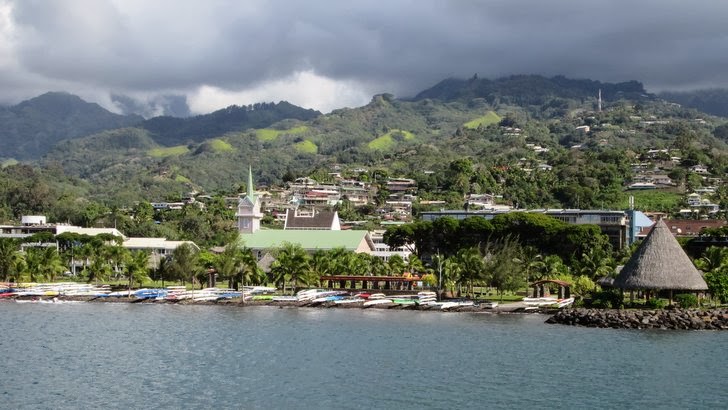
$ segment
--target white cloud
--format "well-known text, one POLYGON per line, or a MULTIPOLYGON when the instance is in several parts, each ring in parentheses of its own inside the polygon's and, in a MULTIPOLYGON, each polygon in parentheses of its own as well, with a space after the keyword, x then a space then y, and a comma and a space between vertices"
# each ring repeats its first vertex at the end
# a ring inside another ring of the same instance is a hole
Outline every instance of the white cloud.
POLYGON ((326 113, 334 109, 345 107, 357 107, 365 104, 371 99, 372 93, 367 86, 355 81, 341 80, 336 80, 318 75, 312 71, 302 71, 281 79, 265 82, 252 88, 241 90, 228 90, 217 87, 206 85, 199 87, 197 91, 188 95, 188 103, 193 113, 207 113, 231 105, 245 105, 260 102, 278 102, 283 99, 293 104, 306 108, 312 108, 326 113))

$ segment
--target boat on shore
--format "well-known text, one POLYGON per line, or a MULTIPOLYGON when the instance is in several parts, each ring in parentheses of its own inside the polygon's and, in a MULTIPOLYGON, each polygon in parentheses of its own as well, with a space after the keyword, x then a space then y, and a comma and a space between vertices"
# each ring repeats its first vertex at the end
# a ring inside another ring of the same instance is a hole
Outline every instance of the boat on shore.
POLYGON ((548 297, 537 297, 539 298, 527 297, 523 298, 522 302, 527 305, 527 308, 540 308, 544 307, 555 308, 562 308, 570 305, 574 303, 574 299, 573 297, 562 299, 546 296, 548 297))

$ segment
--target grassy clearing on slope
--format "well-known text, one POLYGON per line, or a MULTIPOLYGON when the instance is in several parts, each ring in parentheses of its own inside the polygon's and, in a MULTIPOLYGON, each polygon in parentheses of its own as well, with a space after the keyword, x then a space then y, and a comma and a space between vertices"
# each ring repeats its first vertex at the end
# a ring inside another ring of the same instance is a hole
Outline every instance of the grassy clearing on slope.
POLYGON ((308 126, 303 125, 286 130, 282 130, 272 129, 269 128, 256 130, 256 134, 257 138, 261 141, 270 141, 275 140, 278 136, 283 135, 291 135, 300 134, 309 130, 308 126))
POLYGON ((318 148, 316 144, 309 140, 305 140, 295 144, 294 147, 298 152, 304 153, 315 154, 318 152, 318 148))
POLYGON ((191 183, 191 180, 184 176, 180 175, 176 175, 175 177, 175 181, 181 183, 191 183))
POLYGON ((220 139, 214 139, 210 141, 210 146, 214 152, 229 152, 234 151, 234 148, 228 143, 220 139))
POLYGON ((391 149, 397 145, 398 139, 406 141, 411 140, 415 138, 414 134, 408 131, 400 130, 392 130, 387 133, 381 136, 370 142, 369 141, 368 148, 375 150, 387 150, 391 149))
POLYGON ((3 168, 18 164, 18 161, 14 159, 9 159, 4 161, 3 161, 0 167, 3 168))
POLYGON ((634 196, 635 209, 642 210, 665 211, 673 211, 679 208, 684 196, 677 192, 661 190, 631 190, 622 193, 619 205, 619 209, 628 209, 629 205, 629 196, 634 196))
POLYGON ((464 128, 475 129, 482 125, 483 126, 487 126, 493 124, 499 123, 501 121, 501 117, 496 114, 496 113, 492 111, 488 111, 485 115, 477 118, 464 124, 464 128))
POLYGON ((148 151, 149 156, 160 158, 163 157, 173 156, 177 156, 185 154, 189 151, 186 145, 182 145, 178 146, 158 148, 155 148, 148 151))

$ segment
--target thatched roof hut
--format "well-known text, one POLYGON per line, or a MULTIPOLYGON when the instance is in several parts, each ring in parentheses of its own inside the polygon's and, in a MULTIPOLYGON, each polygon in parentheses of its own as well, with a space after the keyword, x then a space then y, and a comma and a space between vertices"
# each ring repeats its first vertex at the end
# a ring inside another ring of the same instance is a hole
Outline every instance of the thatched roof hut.
POLYGON ((617 288, 632 290, 674 290, 701 291, 709 289, 702 276, 670 231, 669 227, 660 219, 621 271, 614 281, 613 286, 617 288))

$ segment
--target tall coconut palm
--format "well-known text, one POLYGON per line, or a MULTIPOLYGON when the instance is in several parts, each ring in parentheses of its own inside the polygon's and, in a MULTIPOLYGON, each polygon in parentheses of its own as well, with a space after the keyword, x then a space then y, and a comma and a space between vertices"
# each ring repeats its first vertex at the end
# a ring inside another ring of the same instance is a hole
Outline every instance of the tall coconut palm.
POLYGON ((454 292, 456 287, 458 283, 461 283, 462 267, 459 262, 458 258, 456 256, 452 256, 447 258, 443 261, 442 281, 444 290, 454 292))
POLYGON ((301 245, 297 244, 285 243, 275 252, 276 260, 271 264, 271 269, 277 283, 282 283, 285 294, 286 286, 286 281, 290 280, 292 287, 292 293, 293 295, 299 282, 306 284, 307 280, 306 276, 309 270, 309 257, 301 245))
POLYGON ((460 250, 456 255, 456 259, 460 268, 460 272, 458 284, 466 286, 466 294, 473 298, 474 295, 474 285, 475 281, 482 279, 485 273, 485 267, 484 260, 478 248, 473 247, 460 250))

